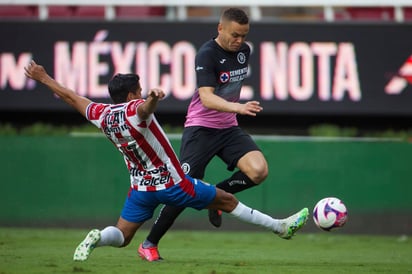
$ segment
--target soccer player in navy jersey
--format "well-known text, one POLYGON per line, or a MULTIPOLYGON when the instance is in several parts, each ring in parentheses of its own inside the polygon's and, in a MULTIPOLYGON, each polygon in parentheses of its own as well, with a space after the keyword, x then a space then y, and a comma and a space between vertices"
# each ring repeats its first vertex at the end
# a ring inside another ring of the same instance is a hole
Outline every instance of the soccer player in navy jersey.
MULTIPOLYGON (((129 244, 137 231, 144 223, 152 217, 155 209, 161 204, 165 204, 178 207, 190 207, 200 210, 205 208, 222 210, 243 221, 261 226, 277 234, 282 238, 289 239, 306 223, 308 216, 308 208, 304 209, 286 219, 275 219, 254 209, 248 207, 237 200, 232 194, 184 174, 179 161, 167 137, 155 118, 154 113, 158 103, 166 94, 161 89, 150 89, 146 99, 142 99, 139 76, 135 74, 117 74, 110 81, 108 87, 110 96, 115 104, 96 103, 63 86, 50 77, 42 66, 32 61, 25 69, 25 75, 45 85, 63 100, 79 112, 89 121, 100 129, 119 151, 123 155, 126 166, 130 174, 130 180, 127 197, 120 216, 115 226, 108 226, 102 230, 94 229, 90 231, 76 249, 73 257, 74 261, 84 261, 89 257, 94 248, 104 246, 123 247, 129 244)), ((139 245, 139 255, 145 260, 161 260, 157 249, 145 248, 139 245)))
MULTIPOLYGON (((195 67, 197 79, 197 87, 188 109, 185 123, 180 152, 180 161, 185 173, 196 178, 203 178, 207 166, 213 157, 217 156, 225 162, 229 171, 235 171, 230 177, 215 185, 219 188, 231 193, 236 193, 255 186, 264 181, 268 174, 268 167, 265 157, 251 137, 238 126, 237 114, 254 116, 263 110, 258 101, 239 102, 243 80, 247 77, 249 57, 251 50, 245 40, 250 28, 248 16, 243 10, 236 8, 229 8, 224 11, 218 25, 218 35, 201 46, 195 58, 195 67)), ((164 206, 146 239, 143 243, 143 248, 156 248, 161 238, 173 224, 175 220, 184 209, 180 207, 164 206)), ((209 220, 216 227, 221 227, 221 212, 217 210, 209 210, 209 220)))

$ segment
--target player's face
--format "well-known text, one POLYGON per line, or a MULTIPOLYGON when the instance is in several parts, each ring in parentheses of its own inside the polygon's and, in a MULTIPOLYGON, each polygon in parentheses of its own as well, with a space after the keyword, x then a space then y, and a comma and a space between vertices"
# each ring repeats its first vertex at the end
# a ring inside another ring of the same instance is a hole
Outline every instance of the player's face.
POLYGON ((143 98, 142 97, 141 93, 142 89, 141 87, 138 87, 136 91, 134 92, 129 92, 127 100, 128 101, 139 99, 143 98))
POLYGON ((136 99, 138 99, 142 98, 141 91, 142 93, 142 89, 139 85, 138 87, 135 94, 136 95, 136 99))
POLYGON ((220 46, 227 51, 235 52, 239 50, 241 45, 245 42, 246 37, 249 31, 249 24, 242 25, 232 21, 230 22, 223 22, 218 25, 218 32, 219 34, 217 39, 220 46))

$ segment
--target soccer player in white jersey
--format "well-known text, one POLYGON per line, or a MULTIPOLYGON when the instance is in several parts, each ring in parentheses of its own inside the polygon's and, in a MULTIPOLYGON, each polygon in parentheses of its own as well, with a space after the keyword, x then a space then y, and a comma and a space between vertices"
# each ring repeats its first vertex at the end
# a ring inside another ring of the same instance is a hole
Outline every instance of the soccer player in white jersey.
MULTIPOLYGON (((191 207, 199 210, 207 208, 221 210, 230 214, 242 221, 261 226, 277 234, 282 238, 289 239, 306 223, 309 214, 307 207, 285 219, 275 219, 255 209, 251 209, 237 200, 233 195, 211 185, 185 175, 181 167, 178 159, 167 137, 155 118, 154 113, 158 103, 165 95, 161 89, 150 89, 146 99, 142 99, 139 76, 135 74, 117 74, 110 81, 108 87, 113 104, 96 103, 85 97, 79 95, 55 81, 45 70, 42 66, 32 61, 25 69, 25 75, 45 85, 68 104, 82 114, 85 118, 98 127, 122 154, 130 174, 129 192, 120 216, 115 226, 109 226, 101 230, 97 229, 91 230, 76 249, 73 257, 74 261, 85 261, 95 248, 103 246, 123 247, 128 245, 137 231, 145 221, 151 219, 157 206, 164 204, 181 207, 191 207)), ((156 249, 145 248, 142 252, 139 245, 139 255, 144 259, 151 258, 155 255, 157 261, 162 259, 156 249)))

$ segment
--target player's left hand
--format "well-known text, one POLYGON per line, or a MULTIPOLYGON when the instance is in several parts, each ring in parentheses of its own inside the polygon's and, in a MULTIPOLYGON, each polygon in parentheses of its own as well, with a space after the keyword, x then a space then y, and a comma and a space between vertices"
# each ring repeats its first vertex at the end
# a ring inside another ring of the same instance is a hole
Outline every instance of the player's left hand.
POLYGON ((244 104, 242 104, 242 107, 240 113, 241 114, 245 115, 256 116, 256 114, 262 111, 263 109, 258 101, 249 101, 244 104))
POLYGON ((150 89, 148 93, 148 96, 152 97, 154 99, 161 99, 165 97, 165 94, 163 90, 158 88, 152 88, 154 89, 150 89))

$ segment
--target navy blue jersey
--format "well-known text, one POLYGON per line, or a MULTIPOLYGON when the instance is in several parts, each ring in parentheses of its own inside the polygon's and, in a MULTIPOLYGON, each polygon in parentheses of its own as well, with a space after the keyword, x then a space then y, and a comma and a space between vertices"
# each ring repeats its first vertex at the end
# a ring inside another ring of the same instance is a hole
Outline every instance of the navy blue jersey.
POLYGON ((214 39, 212 39, 205 43, 199 50, 195 59, 195 65, 198 87, 206 86, 215 87, 215 94, 220 96, 229 101, 239 101, 240 93, 243 81, 247 75, 250 52, 250 47, 244 42, 239 51, 235 52, 230 52, 226 51, 219 46, 214 39))

